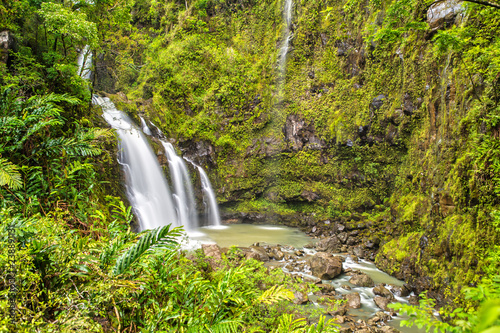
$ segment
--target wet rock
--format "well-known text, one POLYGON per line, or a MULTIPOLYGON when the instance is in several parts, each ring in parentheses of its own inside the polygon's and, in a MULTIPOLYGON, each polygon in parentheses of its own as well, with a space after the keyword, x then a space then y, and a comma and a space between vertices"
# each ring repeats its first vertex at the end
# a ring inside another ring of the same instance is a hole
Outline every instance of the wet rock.
POLYGON ((294 294, 294 298, 293 303, 299 305, 308 303, 308 297, 307 293, 300 291, 296 291, 294 294))
POLYGON ((305 252, 302 250, 297 250, 293 253, 297 256, 303 256, 305 252))
POLYGON ((353 255, 351 255, 351 259, 354 261, 352 262, 359 263, 359 258, 357 256, 353 255))
POLYGON ((390 285, 390 291, 396 296, 401 297, 405 297, 409 296, 410 292, 405 286, 400 286, 390 285))
POLYGON ((222 260, 220 247, 216 244, 202 244, 202 249, 206 257, 211 257, 217 260, 222 260))
POLYGON ((390 311, 390 309, 386 306, 389 304, 393 302, 387 298, 380 296, 375 296, 374 299, 375 304, 380 308, 385 311, 390 311))
POLYGON ((344 304, 340 305, 336 304, 332 307, 327 309, 328 314, 334 317, 337 316, 342 316, 346 314, 347 310, 347 304, 344 304))
POLYGON ((365 252, 363 248, 359 246, 355 246, 357 247, 354 247, 353 252, 355 256, 362 259, 366 257, 366 256, 365 252))
POLYGON ((373 287, 374 285, 372 278, 365 274, 358 274, 353 276, 352 276, 349 281, 352 284, 363 287, 373 287))
POLYGON ((373 293, 376 295, 381 296, 393 301, 395 300, 394 295, 386 288, 381 284, 378 284, 377 286, 373 288, 373 293))
POLYGON ((321 283, 316 285, 320 288, 321 293, 324 294, 329 295, 327 294, 334 295, 335 295, 335 288, 333 285, 329 284, 325 284, 321 283))
POLYGON ((340 324, 344 324, 346 322, 346 318, 347 317, 343 316, 337 315, 339 316, 336 316, 333 318, 336 323, 340 324))
POLYGON ((349 236, 346 242, 347 247, 348 246, 352 246, 356 244, 357 244, 357 239, 354 237, 349 236))
POLYGON ((347 304, 349 308, 357 309, 361 307, 361 298, 359 294, 360 293, 355 292, 353 293, 352 293, 345 295, 345 299, 347 300, 347 304))
POLYGON ((385 333, 400 333, 401 331, 396 329, 396 328, 389 326, 381 326, 379 329, 380 332, 385 333))
POLYGON ((346 290, 351 290, 351 287, 348 285, 342 285, 341 287, 346 290))
POLYGON ((254 259, 260 261, 260 255, 258 253, 254 252, 247 252, 245 256, 246 259, 254 259))
POLYGON ((349 235, 345 232, 341 232, 343 233, 339 233, 337 236, 340 241, 345 244, 347 240, 348 236, 349 235))
POLYGON ((378 248, 378 246, 380 243, 380 239, 377 237, 373 237, 375 238, 370 239, 365 242, 365 247, 369 249, 373 249, 378 248))
POLYGON ((319 252, 309 259, 309 265, 311 268, 312 275, 320 278, 323 280, 329 280, 334 278, 342 273, 342 261, 340 258, 324 252, 319 252))
POLYGON ((329 237, 321 240, 316 246, 317 251, 324 252, 339 253, 342 245, 340 241, 336 235, 329 237))
POLYGON ((273 248, 270 252, 270 257, 271 255, 274 259, 275 260, 279 261, 283 260, 285 255, 284 254, 279 248, 273 248))
POLYGON ((313 278, 305 276, 304 275, 303 280, 304 282, 317 284, 318 285, 322 283, 322 280, 318 278, 312 277, 313 278))
POLYGON ((251 246, 250 249, 252 252, 258 254, 259 258, 258 260, 263 261, 269 261, 270 259, 265 249, 259 246, 251 246))
POLYGON ((446 0, 444 1, 438 2, 430 6, 427 12, 427 21, 431 29, 435 30, 450 26, 455 23, 458 14, 459 15, 466 10, 462 6, 462 2, 457 0, 446 0))

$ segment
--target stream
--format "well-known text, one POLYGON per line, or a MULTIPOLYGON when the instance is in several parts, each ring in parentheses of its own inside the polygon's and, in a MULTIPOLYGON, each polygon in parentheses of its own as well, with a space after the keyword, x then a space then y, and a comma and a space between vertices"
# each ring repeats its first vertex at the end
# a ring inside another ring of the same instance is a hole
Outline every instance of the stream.
MULTIPOLYGON (((304 256, 291 260, 284 259, 280 261, 272 260, 264 264, 269 267, 280 267, 285 271, 312 279, 316 279, 311 275, 307 265, 301 272, 290 268, 290 263, 305 263, 316 251, 310 248, 317 240, 310 237, 296 228, 282 226, 259 224, 232 224, 228 225, 203 227, 196 232, 189 235, 191 245, 197 247, 201 244, 215 243, 222 247, 236 246, 241 247, 248 247, 257 243, 261 246, 273 246, 280 245, 284 253, 291 254, 298 250, 304 251, 304 256)), ((335 288, 336 293, 341 295, 358 292, 361 298, 361 309, 350 309, 348 313, 357 319, 367 320, 376 313, 382 311, 373 301, 374 295, 372 287, 360 287, 349 282, 350 276, 343 273, 332 280, 322 280, 323 283, 332 284, 335 288), (351 290, 346 289, 347 285, 351 290)), ((375 284, 383 283, 387 285, 398 286, 403 286, 404 282, 397 279, 377 269, 374 263, 364 260, 353 261, 351 257, 343 252, 338 255, 346 258, 343 264, 344 271, 348 269, 357 270, 369 275, 375 284)), ((406 318, 398 314, 386 324, 406 333, 426 332, 424 329, 400 327, 400 321, 406 318)), ((321 306, 316 303, 318 297, 310 293, 309 300, 316 306, 321 306)), ((397 302, 408 303, 409 297, 401 297, 395 296, 397 302)))

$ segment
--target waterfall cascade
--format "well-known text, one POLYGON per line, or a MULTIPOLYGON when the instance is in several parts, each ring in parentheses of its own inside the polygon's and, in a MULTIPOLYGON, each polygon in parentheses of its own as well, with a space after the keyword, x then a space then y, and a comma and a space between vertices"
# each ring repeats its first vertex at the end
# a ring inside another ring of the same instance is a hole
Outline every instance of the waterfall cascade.
MULTIPOLYGON (((150 229, 169 224, 177 226, 183 225, 186 231, 191 231, 198 227, 198 221, 195 198, 188 170, 182 158, 177 155, 173 145, 161 139, 169 164, 170 174, 173 185, 173 195, 171 193, 161 167, 146 138, 143 134, 153 135, 145 120, 140 116, 142 132, 125 113, 116 109, 115 105, 107 98, 94 95, 92 99, 94 104, 99 105, 102 109, 104 118, 116 131, 119 137, 119 153, 118 162, 122 165, 125 175, 125 180, 128 197, 140 224, 140 230, 150 229)), ((200 166, 196 166, 200 173, 204 198, 209 225, 220 225, 220 217, 214 193, 207 175, 200 166)), ((92 56, 89 46, 85 46, 78 58, 79 73, 81 77, 88 80, 91 74, 92 56)), ((159 129, 152 124, 160 134, 159 129)))
POLYGON ((286 69, 286 62, 291 40, 293 36, 292 31, 292 12, 293 0, 285 0, 284 8, 283 13, 283 17, 285 24, 283 31, 283 39, 282 44, 279 50, 278 66, 280 71, 281 77, 283 80, 285 75, 286 69))
POLYGON ((218 206, 216 200, 215 194, 213 190, 209 179, 207 175, 204 170, 200 166, 196 165, 199 171, 200 176, 202 185, 202 190, 204 195, 204 199, 205 211, 208 221, 208 225, 216 226, 220 226, 221 222, 220 217, 218 206))
POLYGON ((157 159, 146 138, 126 114, 116 109, 113 103, 107 98, 93 96, 94 103, 101 106, 105 120, 115 129, 119 137, 119 162, 123 167, 128 198, 140 222, 140 230, 154 228, 171 223, 176 226, 180 225, 178 220, 176 211, 169 188, 157 159))
POLYGON ((184 226, 187 231, 192 230, 198 226, 198 221, 195 200, 191 181, 188 170, 182 158, 177 155, 172 144, 161 140, 163 146, 169 163, 170 174, 174 189, 174 201, 175 199, 177 213, 180 224, 184 226))

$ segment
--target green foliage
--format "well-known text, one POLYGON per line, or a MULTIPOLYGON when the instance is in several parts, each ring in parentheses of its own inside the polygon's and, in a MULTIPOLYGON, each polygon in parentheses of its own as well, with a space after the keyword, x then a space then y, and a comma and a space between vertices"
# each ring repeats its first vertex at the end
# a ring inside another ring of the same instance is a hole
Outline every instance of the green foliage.
POLYGON ((419 306, 412 306, 400 303, 390 304, 389 308, 398 310, 410 317, 400 323, 404 326, 411 327, 415 325, 420 328, 425 328, 427 332, 431 331, 436 332, 477 332, 486 333, 497 332, 500 328, 500 276, 496 275, 490 280, 486 280, 477 287, 465 289, 465 298, 474 302, 480 302, 479 312, 467 311, 462 308, 456 308, 451 312, 441 311, 440 316, 451 320, 453 324, 443 321, 436 315, 434 299, 427 298, 425 293, 421 294, 421 298, 419 306))
POLYGON ((175 228, 170 230, 171 225, 166 225, 168 226, 159 227, 155 229, 145 231, 139 241, 130 248, 117 259, 115 266, 113 269, 113 275, 121 275, 136 261, 147 251, 160 248, 165 249, 172 249, 178 244, 176 240, 181 234, 181 228, 175 228))

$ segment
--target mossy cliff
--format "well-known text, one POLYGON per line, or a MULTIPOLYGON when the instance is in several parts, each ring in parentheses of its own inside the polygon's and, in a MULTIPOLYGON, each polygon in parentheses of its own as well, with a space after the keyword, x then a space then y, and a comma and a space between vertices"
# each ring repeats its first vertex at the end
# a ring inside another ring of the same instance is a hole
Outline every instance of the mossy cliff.
POLYGON ((278 49, 282 42, 282 1, 229 1, 201 0, 189 2, 166 1, 161 3, 137 0, 132 11, 133 24, 103 37, 104 52, 97 57, 98 76, 96 90, 125 93, 116 96, 122 108, 145 115, 177 143, 181 150, 208 169, 222 208, 228 218, 271 219, 275 222, 306 225, 318 235, 328 235, 341 225, 353 230, 359 227, 353 246, 382 241, 376 260, 380 267, 411 283, 417 291, 428 290, 441 301, 496 269, 494 257, 498 255, 499 225, 491 214, 498 208, 500 185, 500 105, 500 11, 491 7, 452 1, 435 4, 419 0, 387 1, 332 1, 302 0, 293 3, 293 37, 287 64, 285 84, 279 82, 278 49))

